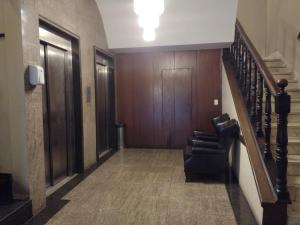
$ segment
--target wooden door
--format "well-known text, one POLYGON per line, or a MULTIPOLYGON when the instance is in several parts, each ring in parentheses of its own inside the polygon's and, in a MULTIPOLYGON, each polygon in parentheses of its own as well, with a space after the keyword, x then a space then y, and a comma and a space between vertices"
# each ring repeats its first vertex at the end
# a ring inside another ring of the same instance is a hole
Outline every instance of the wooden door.
POLYGON ((191 134, 192 130, 192 73, 192 69, 176 69, 174 72, 174 97, 175 101, 174 106, 174 132, 171 147, 176 148, 182 148, 186 145, 187 137, 191 134))
POLYGON ((162 120, 163 128, 163 135, 165 146, 172 148, 182 148, 186 142, 186 137, 190 134, 192 125, 192 96, 191 94, 192 90, 191 69, 174 69, 172 70, 163 70, 162 75, 162 102, 163 122, 162 120))

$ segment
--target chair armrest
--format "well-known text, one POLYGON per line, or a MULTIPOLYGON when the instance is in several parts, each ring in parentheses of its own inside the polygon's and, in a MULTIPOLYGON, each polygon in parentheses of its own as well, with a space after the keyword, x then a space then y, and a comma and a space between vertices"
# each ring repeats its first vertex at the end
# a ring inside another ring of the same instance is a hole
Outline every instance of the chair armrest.
POLYGON ((194 139, 207 141, 218 142, 219 140, 220 139, 216 136, 211 136, 199 135, 197 136, 193 135, 193 137, 194 139))
POLYGON ((193 135, 196 136, 209 136, 216 137, 218 136, 214 133, 207 132, 197 131, 193 131, 193 135))
POLYGON ((198 147, 213 148, 219 148, 221 147, 219 143, 217 142, 202 140, 195 139, 193 138, 189 138, 188 143, 190 145, 193 147, 198 147))
POLYGON ((194 147, 191 148, 192 155, 225 155, 226 151, 222 148, 215 149, 211 148, 194 147))

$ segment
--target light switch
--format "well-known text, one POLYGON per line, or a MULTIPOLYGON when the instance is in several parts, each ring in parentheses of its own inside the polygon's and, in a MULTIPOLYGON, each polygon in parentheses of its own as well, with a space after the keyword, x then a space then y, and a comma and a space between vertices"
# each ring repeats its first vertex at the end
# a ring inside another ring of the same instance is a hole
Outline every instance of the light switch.
POLYGON ((91 87, 89 86, 87 86, 85 91, 86 93, 86 102, 89 103, 91 102, 91 87))
POLYGON ((214 106, 218 106, 219 104, 219 100, 218 99, 214 99, 214 106))

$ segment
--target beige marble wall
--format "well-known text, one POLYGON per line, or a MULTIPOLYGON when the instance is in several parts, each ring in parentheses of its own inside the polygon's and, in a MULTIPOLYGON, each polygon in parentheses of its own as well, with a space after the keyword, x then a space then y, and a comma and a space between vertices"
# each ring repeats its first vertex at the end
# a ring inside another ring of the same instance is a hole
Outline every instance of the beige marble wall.
POLYGON ((242 24, 253 43, 263 57, 273 55, 277 56, 281 55, 288 65, 294 69, 294 70, 300 79, 300 42, 297 38, 297 36, 300 31, 300 0, 245 0, 239 0, 238 9, 238 18, 242 24))
POLYGON ((300 73, 300 42, 297 38, 297 36, 300 31, 300 0, 287 0, 283 1, 277 0, 267 0, 268 4, 268 43, 267 48, 268 54, 273 54, 271 53, 278 52, 282 55, 284 59, 299 75, 300 73))
POLYGON ((28 197, 28 156, 26 147, 25 128, 25 105, 24 101, 25 97, 24 84, 24 79, 22 75, 23 69, 22 62, 23 64, 22 50, 21 17, 20 4, 19 0, 2 0, 0 6, 0 26, 1 32, 5 33, 5 38, 0 40, 0 69, 0 146, 0 172, 7 172, 13 174, 13 192, 16 198, 28 197))
POLYGON ((267 29, 267 5, 266 0, 238 0, 238 10, 237 17, 251 40, 261 55, 264 56, 266 55, 267 29))
MULTIPOLYGON (((38 20, 40 16, 50 21, 79 36, 80 40, 80 48, 81 64, 83 113, 84 151, 84 165, 86 169, 96 163, 96 139, 95 116, 94 85, 94 76, 93 45, 105 49, 107 48, 107 43, 100 13, 94 0, 20 0, 22 3, 22 17, 24 69, 25 75, 28 64, 39 64, 39 51, 38 20), (87 87, 91 87, 92 95, 91 103, 86 102, 85 91, 87 87)), ((30 161, 30 185, 31 197, 33 201, 33 211, 36 213, 45 206, 45 191, 44 158, 43 135, 42 106, 42 100, 41 87, 32 89, 26 88, 27 135, 27 147, 29 151, 30 161)))

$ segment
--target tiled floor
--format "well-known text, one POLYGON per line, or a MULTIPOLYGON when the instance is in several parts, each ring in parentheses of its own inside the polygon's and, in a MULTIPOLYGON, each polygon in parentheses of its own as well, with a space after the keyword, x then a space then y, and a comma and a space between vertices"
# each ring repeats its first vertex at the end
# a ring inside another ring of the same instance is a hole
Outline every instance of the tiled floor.
MULTIPOLYGON (((211 182, 185 183, 183 170, 182 151, 176 150, 148 149, 126 149, 126 150, 118 152, 72 189, 67 187, 59 196, 48 199, 48 205, 47 209, 27 224, 34 225, 39 225, 43 224, 52 225, 141 225, 187 225, 191 224, 196 225, 233 225, 237 224, 231 204, 231 202, 236 205, 236 202, 229 200, 225 184, 221 182, 211 182)), ((229 193, 234 192, 231 188, 229 193)))

